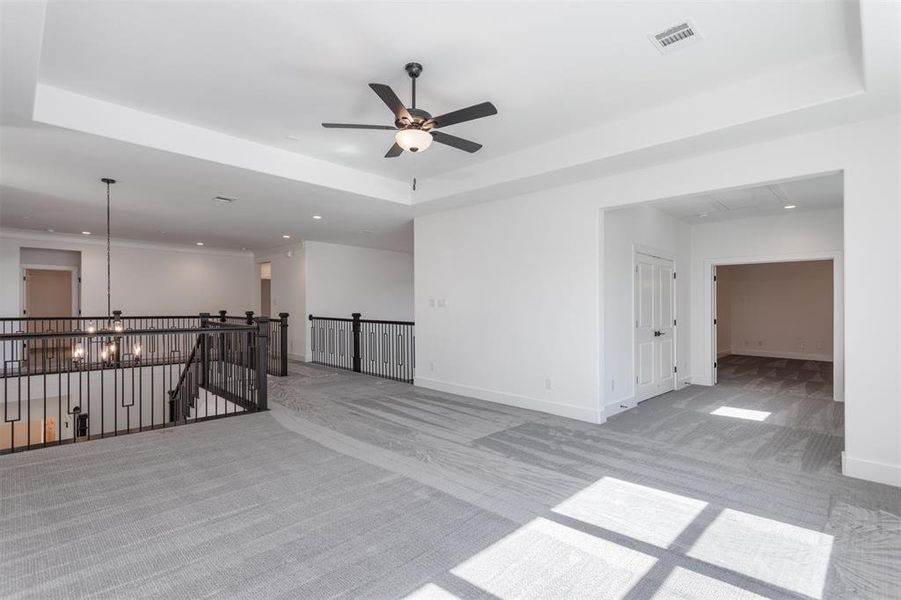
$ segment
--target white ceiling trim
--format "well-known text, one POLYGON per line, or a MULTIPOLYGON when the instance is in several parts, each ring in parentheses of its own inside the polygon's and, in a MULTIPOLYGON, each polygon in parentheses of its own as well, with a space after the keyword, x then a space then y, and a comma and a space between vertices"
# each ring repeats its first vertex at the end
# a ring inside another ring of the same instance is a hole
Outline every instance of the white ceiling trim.
MULTIPOLYGON (((106 237, 99 235, 90 236, 55 233, 9 228, 0 228, 0 240, 18 240, 26 242, 50 242, 58 244, 72 244, 92 246, 106 246, 106 237)), ((184 253, 227 256, 254 256, 252 251, 243 251, 210 247, 200 247, 188 245, 160 243, 118 238, 110 238, 111 245, 118 247, 125 247, 184 253)))
POLYGON ((71 92, 38 82, 35 97, 33 119, 38 122, 249 170, 406 205, 410 204, 410 188, 406 183, 265 145, 71 92))

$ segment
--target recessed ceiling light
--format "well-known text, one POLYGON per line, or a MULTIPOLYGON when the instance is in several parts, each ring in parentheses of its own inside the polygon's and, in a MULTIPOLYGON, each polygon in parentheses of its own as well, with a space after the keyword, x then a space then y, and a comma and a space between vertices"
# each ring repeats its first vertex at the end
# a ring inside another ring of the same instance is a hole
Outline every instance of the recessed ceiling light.
POLYGON ((786 205, 785 204, 784 209, 792 209, 796 208, 796 205, 795 205, 789 204, 791 205, 786 205))
POLYGON ((218 202, 227 204, 235 202, 238 199, 222 196, 217 196, 213 198, 213 200, 218 202))
POLYGON ((373 230, 369 230, 363 229, 365 230, 361 230, 360 233, 367 234, 373 234, 374 232, 373 230))
POLYGON ((705 218, 709 215, 706 213, 701 213, 697 216, 700 218, 705 218))
POLYGON ((311 217, 315 220, 321 220, 322 218, 322 216, 320 215, 313 215, 313 217, 311 217))
POLYGON ((199 246, 204 246, 204 242, 196 242, 196 245, 199 246))
POLYGON ((55 232, 55 230, 51 228, 46 229, 47 232, 51 232, 51 233, 55 232))
POLYGON ((84 235, 91 235, 91 232, 89 231, 82 231, 81 233, 84 235))
POLYGON ((295 135, 288 135, 287 138, 288 139, 295 141, 300 141, 303 139, 299 136, 295 135))
POLYGON ((283 235, 281 236, 285 239, 290 239, 291 236, 289 235, 283 235))

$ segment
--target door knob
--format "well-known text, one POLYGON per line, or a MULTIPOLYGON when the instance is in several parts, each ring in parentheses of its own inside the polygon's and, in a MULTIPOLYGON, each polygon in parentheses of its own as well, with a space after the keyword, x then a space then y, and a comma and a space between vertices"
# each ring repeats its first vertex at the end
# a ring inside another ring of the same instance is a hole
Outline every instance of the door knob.
POLYGON ((666 334, 662 333, 664 332, 659 331, 654 331, 654 337, 658 337, 666 334))

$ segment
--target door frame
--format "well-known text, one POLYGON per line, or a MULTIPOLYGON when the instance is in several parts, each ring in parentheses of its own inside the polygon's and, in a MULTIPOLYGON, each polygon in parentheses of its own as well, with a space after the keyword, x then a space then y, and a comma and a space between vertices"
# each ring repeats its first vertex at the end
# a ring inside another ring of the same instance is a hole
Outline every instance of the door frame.
POLYGON ((20 313, 24 316, 28 317, 32 316, 27 313, 27 286, 26 275, 28 270, 40 270, 67 271, 71 272, 71 284, 72 288, 71 303, 71 310, 73 318, 81 315, 80 283, 80 268, 73 266, 47 265, 34 264, 20 264, 20 313))
POLYGON ((831 260, 833 269, 833 401, 844 402, 844 311, 843 298, 844 294, 843 251, 824 251, 818 252, 742 257, 704 259, 704 315, 708 320, 709 334, 706 338, 707 350, 704 354, 709 358, 703 370, 705 380, 696 382, 703 385, 716 385, 716 380, 713 366, 716 361, 716 327, 713 323, 714 315, 714 286, 713 278, 716 266, 831 260))
MULTIPOLYGON (((631 292, 632 296, 631 307, 632 375, 630 379, 631 396, 628 402, 630 408, 637 406, 636 396, 637 390, 636 379, 638 367, 637 362, 637 340, 635 322, 637 318, 635 310, 636 300, 636 269, 638 265, 637 255, 642 254, 671 261, 673 265, 673 270, 676 275, 673 281, 672 292, 673 319, 677 323, 673 327, 673 358, 674 366, 678 365, 679 351, 678 347, 679 343, 679 311, 677 287, 679 283, 676 253, 669 251, 633 242, 632 249, 632 265, 630 270, 632 279, 631 292)), ((680 375, 677 371, 674 375, 674 391, 683 387, 680 383, 680 375)))

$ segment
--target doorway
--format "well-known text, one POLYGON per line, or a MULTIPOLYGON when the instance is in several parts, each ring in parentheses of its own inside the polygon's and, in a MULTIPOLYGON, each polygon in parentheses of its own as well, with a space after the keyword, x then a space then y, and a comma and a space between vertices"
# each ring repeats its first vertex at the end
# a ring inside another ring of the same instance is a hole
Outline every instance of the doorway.
POLYGON ((820 257, 752 260, 711 265, 711 303, 713 384, 732 384, 759 388, 762 392, 824 400, 843 400, 842 309, 842 278, 840 257, 832 254, 820 257))
POLYGON ((675 389, 676 360, 675 277, 674 260, 637 252, 635 256, 634 291, 635 339, 634 345, 635 385, 635 401, 640 402, 675 389))
POLYGON ((24 316, 45 317, 73 317, 73 298, 77 289, 74 284, 74 273, 69 269, 31 268, 26 267, 23 274, 24 288, 24 316))
POLYGON ((266 316, 271 316, 271 281, 272 273, 271 262, 262 262, 260 266, 260 314, 266 316))

